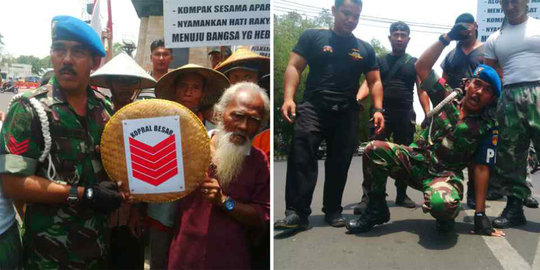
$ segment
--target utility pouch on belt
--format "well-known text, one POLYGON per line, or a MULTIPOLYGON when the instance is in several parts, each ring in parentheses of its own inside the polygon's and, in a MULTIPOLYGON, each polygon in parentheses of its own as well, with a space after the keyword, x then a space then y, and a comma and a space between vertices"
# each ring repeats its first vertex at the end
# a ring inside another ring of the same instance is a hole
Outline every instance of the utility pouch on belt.
POLYGON ((360 107, 356 101, 353 95, 347 93, 331 91, 326 90, 322 90, 315 93, 306 99, 318 108, 323 110, 328 111, 338 112, 346 110, 360 110, 360 107))

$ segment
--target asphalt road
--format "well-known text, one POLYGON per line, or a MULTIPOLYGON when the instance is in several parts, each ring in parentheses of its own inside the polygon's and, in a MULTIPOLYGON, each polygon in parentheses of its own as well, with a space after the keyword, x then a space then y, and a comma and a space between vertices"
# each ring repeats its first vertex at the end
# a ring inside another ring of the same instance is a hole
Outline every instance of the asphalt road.
MULTIPOLYGON (((297 233, 274 231, 274 269, 281 269, 540 269, 540 210, 525 208, 525 214, 528 219, 528 224, 518 228, 504 230, 507 236, 503 238, 486 237, 471 234, 473 210, 467 208, 464 201, 464 209, 456 219, 455 232, 442 234, 435 231, 435 220, 428 214, 424 214, 421 209, 422 193, 408 188, 408 194, 417 204, 417 208, 411 210, 394 205, 395 193, 394 181, 390 177, 387 185, 388 195, 387 199, 391 214, 390 222, 374 228, 371 232, 354 235, 346 234, 346 228, 334 228, 327 225, 324 220, 324 215, 321 210, 324 175, 324 161, 319 161, 319 177, 312 204, 313 213, 310 219, 311 229, 297 233)), ((362 176, 361 157, 354 157, 348 176, 348 180, 343 199, 344 217, 353 218, 353 207, 360 200, 362 176)), ((284 217, 285 204, 284 199, 286 162, 274 162, 274 198, 273 207, 275 220, 284 217)), ((487 215, 492 219, 500 214, 506 203, 502 201, 488 201, 487 215)), ((536 186, 535 191, 540 195, 540 173, 533 176, 533 182, 536 186)))
MULTIPOLYGON (((0 110, 1 110, 7 113, 7 107, 9 103, 9 102, 14 95, 12 92, 7 92, 3 93, 0 93, 0 110)), ((27 89, 19 89, 19 93, 20 93, 26 90, 27 89)))

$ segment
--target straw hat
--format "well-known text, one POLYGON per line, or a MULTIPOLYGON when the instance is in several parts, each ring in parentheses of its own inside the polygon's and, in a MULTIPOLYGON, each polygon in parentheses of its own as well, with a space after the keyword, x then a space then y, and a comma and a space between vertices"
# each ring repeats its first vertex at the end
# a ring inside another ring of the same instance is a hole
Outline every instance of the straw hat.
POLYGON ((148 88, 152 88, 156 83, 155 79, 151 76, 130 57, 126 53, 121 53, 112 59, 93 73, 90 77, 90 84, 100 87, 111 89, 111 81, 115 80, 116 81, 124 82, 127 80, 133 79, 133 84, 139 88, 137 89, 148 88))
POLYGON ((248 49, 244 48, 240 48, 234 52, 231 56, 217 66, 215 69, 227 75, 227 73, 233 70, 242 68, 245 69, 259 72, 259 76, 265 75, 270 73, 270 58, 255 53, 248 49))
POLYGON ((205 78, 205 87, 204 92, 205 94, 199 105, 199 108, 206 108, 215 104, 219 99, 225 89, 229 87, 230 83, 227 77, 220 72, 212 69, 193 64, 188 64, 167 73, 157 83, 155 87, 155 94, 157 98, 165 99, 167 100, 176 101, 176 93, 175 82, 177 78, 186 73, 195 73, 205 78))
POLYGON ((185 187, 185 191, 173 193, 137 194, 132 194, 136 199, 147 202, 163 202, 176 200, 187 195, 197 188, 200 182, 204 179, 205 173, 210 164, 210 142, 205 128, 197 116, 191 112, 191 110, 175 102, 159 99, 150 99, 135 102, 125 106, 113 115, 106 125, 102 134, 100 151, 103 165, 106 172, 113 181, 119 181, 123 182, 120 188, 124 191, 129 191, 129 180, 124 147, 123 128, 122 121, 128 119, 152 118, 156 117, 173 116, 180 116, 180 125, 185 187))

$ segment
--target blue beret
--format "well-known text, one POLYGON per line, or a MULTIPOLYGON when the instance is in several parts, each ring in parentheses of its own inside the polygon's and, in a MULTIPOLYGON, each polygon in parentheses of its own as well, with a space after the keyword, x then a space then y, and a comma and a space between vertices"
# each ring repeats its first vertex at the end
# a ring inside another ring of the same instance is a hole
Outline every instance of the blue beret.
POLYGON ((473 78, 477 78, 482 80, 490 84, 494 90, 494 94, 498 97, 500 96, 501 92, 501 81, 499 76, 495 69, 487 65, 482 64, 477 67, 473 73, 472 79, 473 78))
POLYGON ((52 41, 63 40, 77 41, 88 46, 91 51, 99 56, 104 57, 106 53, 100 38, 96 32, 88 24, 84 22, 79 19, 69 16, 57 16, 52 19, 51 31, 52 41))

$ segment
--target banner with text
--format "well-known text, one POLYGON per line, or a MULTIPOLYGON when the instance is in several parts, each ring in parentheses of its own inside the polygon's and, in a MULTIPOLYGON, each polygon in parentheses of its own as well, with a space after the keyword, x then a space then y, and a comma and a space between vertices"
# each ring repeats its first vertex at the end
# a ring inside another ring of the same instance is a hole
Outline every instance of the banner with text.
POLYGON ((254 46, 250 46, 249 49, 254 52, 262 56, 269 57, 270 57, 270 46, 266 45, 267 46, 255 45, 254 46))
POLYGON ((270 42, 270 0, 225 0, 221 1, 209 0, 163 0, 165 44, 169 48, 201 47, 208 46, 239 45, 268 45, 270 42))
MULTIPOLYGON (((478 28, 478 39, 484 43, 490 35, 500 29, 503 22, 504 16, 499 0, 478 0, 477 18, 478 28)), ((540 19, 540 0, 529 0, 528 9, 529 16, 540 19)))

